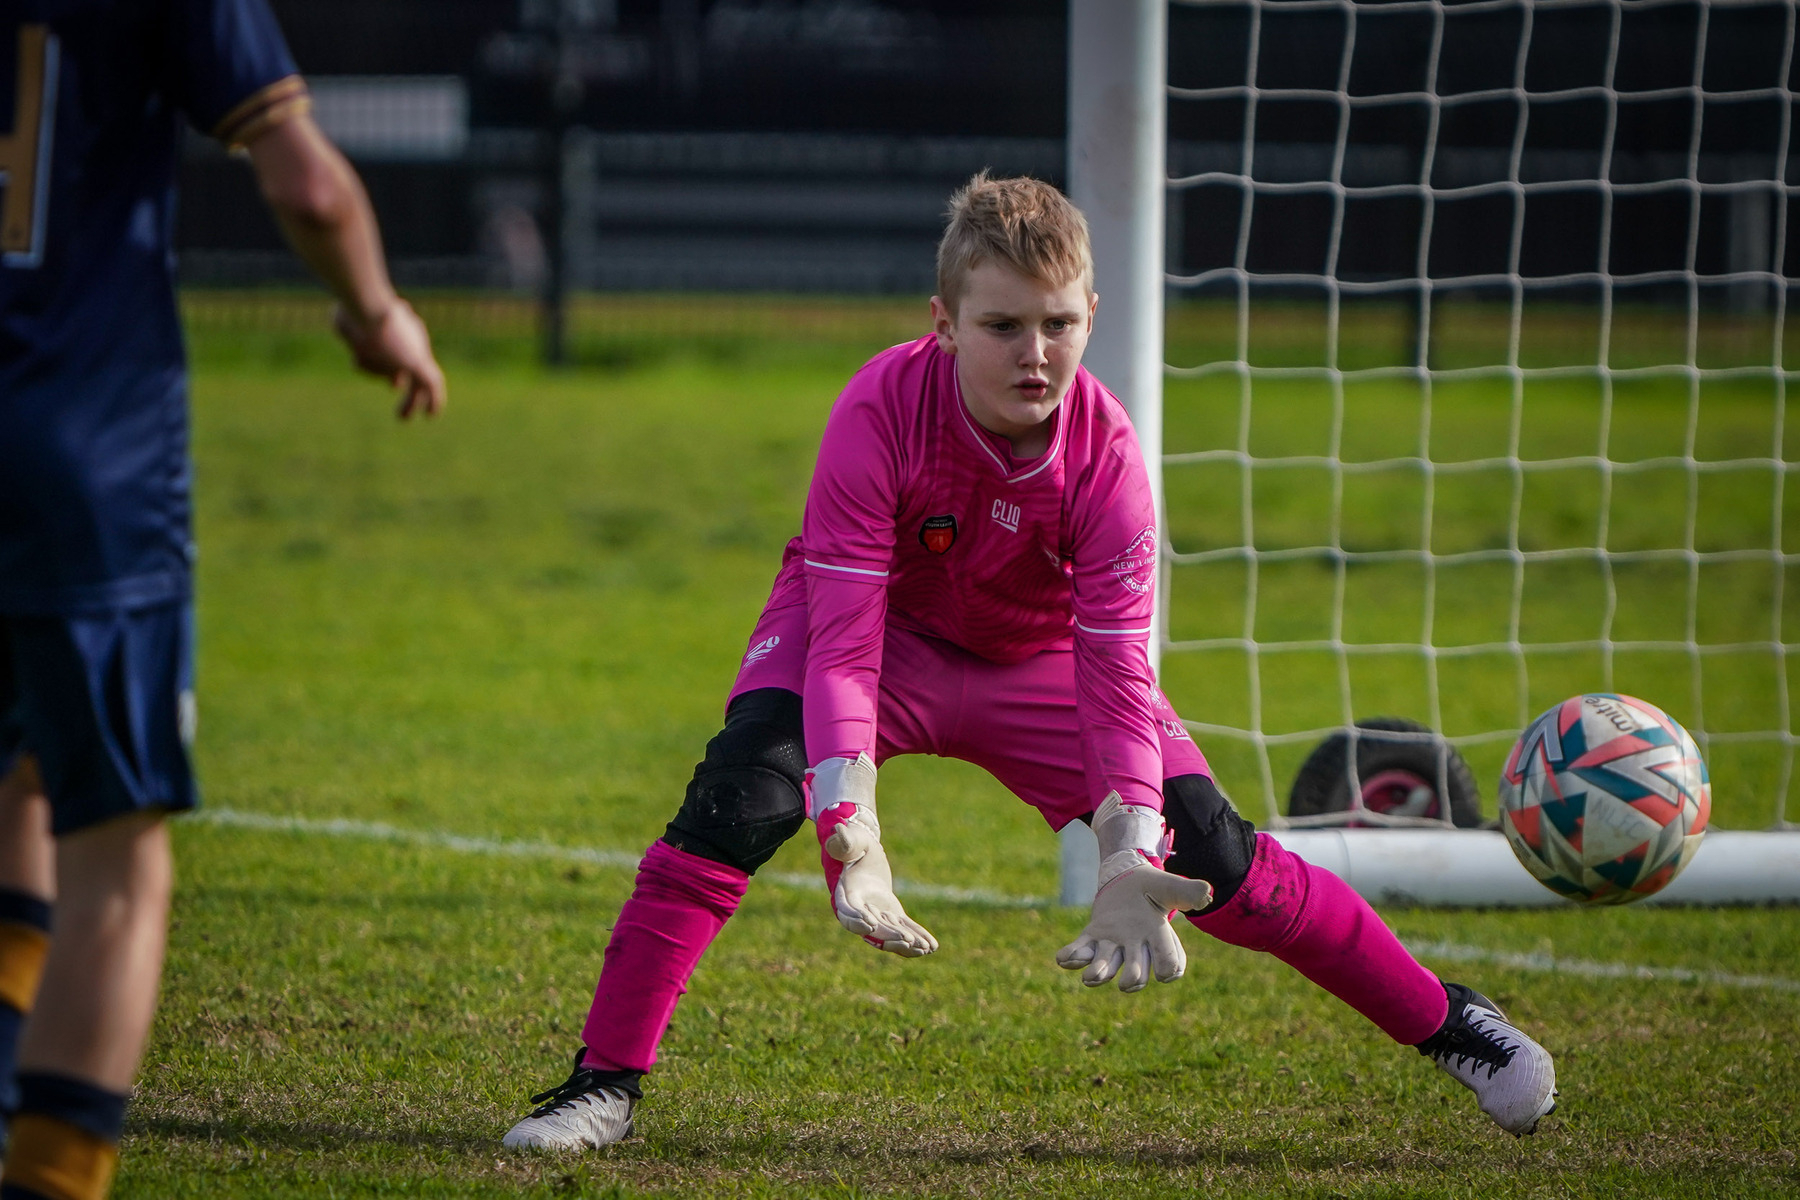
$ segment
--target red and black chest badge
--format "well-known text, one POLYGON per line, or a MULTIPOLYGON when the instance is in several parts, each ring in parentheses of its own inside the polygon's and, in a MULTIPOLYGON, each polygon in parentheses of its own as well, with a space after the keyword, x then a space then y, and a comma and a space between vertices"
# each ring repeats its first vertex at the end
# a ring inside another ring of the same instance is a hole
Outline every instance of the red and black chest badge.
POLYGON ((957 523, 954 516, 946 514, 929 517, 922 523, 919 533, 919 539, 922 545, 934 554, 942 555, 950 549, 957 537, 957 523))

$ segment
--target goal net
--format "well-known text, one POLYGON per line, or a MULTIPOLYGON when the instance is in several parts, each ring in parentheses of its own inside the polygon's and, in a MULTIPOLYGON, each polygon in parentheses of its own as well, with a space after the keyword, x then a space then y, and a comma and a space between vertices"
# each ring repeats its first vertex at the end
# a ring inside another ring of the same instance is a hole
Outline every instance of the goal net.
POLYGON ((1493 816, 1493 787, 1509 744, 1534 714, 1576 692, 1623 691, 1661 706, 1693 732, 1712 769, 1716 824, 1739 829, 1791 828, 1790 607, 1800 603, 1788 478, 1800 457, 1787 417, 1790 159, 1795 4, 1707 0, 1394 0, 1178 0, 1169 12, 1169 291, 1163 433, 1166 518, 1162 678, 1245 813, 1280 829, 1294 772, 1319 741, 1368 717, 1405 717, 1438 731, 1469 760, 1493 816))

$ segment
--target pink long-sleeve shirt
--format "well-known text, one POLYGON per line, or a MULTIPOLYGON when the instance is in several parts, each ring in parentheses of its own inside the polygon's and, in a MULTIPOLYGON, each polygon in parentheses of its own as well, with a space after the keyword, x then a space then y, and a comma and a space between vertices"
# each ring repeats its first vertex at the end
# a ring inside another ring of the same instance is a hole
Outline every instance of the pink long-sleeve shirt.
POLYGON ((1085 768, 1094 805, 1116 790, 1123 801, 1161 809, 1162 766, 1153 713, 1154 684, 1145 647, 1151 630, 1157 542, 1152 497, 1135 434, 1119 401, 1083 368, 1053 417, 1055 428, 1048 451, 1034 460, 1016 460, 1006 439, 980 428, 962 402, 953 359, 928 336, 876 355, 847 384, 828 420, 805 511, 801 539, 807 583, 809 637, 804 688, 806 739, 812 761, 873 751, 884 626, 890 624, 942 639, 1001 665, 1072 645, 1085 768))

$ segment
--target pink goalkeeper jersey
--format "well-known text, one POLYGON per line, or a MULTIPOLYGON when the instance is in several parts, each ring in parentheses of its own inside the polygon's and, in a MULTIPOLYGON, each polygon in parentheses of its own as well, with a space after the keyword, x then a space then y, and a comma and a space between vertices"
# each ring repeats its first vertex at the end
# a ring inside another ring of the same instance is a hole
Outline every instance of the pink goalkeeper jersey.
POLYGON ((953 360, 928 336, 877 355, 851 379, 829 416, 805 511, 801 538, 807 582, 809 636, 804 691, 807 747, 812 761, 873 751, 884 623, 943 639, 998 664, 1017 663, 1048 649, 1073 649, 1085 768, 1094 805, 1115 789, 1126 802, 1161 808, 1162 764, 1153 711, 1154 683, 1145 649, 1151 628, 1157 542, 1151 495, 1134 432, 1119 401, 1084 369, 1079 371, 1054 418, 1051 446, 1036 460, 1016 460, 1006 440, 978 427, 962 401, 953 360))

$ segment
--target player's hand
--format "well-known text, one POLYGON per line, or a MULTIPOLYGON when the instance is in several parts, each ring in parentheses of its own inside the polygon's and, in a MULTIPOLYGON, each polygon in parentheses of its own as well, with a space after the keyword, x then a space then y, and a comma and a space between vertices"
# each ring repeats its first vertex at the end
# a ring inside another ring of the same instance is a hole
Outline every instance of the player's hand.
POLYGON ((859 809, 849 818, 836 823, 823 845, 825 854, 843 865, 832 894, 834 910, 840 923, 878 948, 907 957, 919 957, 939 949, 935 937, 908 916, 894 892, 891 868, 879 840, 879 830, 865 810, 859 809))
POLYGON ((361 322, 340 305, 334 315, 334 329, 350 349, 357 367, 387 380, 400 395, 396 413, 402 420, 416 415, 435 416, 445 406, 447 391, 445 377, 432 352, 428 331, 410 304, 398 297, 378 318, 361 322))
POLYGON ((1089 922, 1077 939, 1057 951, 1057 965, 1070 970, 1083 969, 1082 983, 1097 987, 1116 977, 1122 992, 1135 992, 1146 986, 1152 973, 1161 982, 1172 982, 1185 972, 1185 952, 1169 921, 1171 910, 1191 911, 1202 909, 1211 901, 1212 889, 1208 882, 1166 873, 1136 850, 1122 850, 1108 857, 1101 866, 1102 884, 1095 897, 1089 922))
POLYGON ((828 759, 808 773, 812 806, 834 912, 841 925, 879 949, 907 957, 920 957, 939 949, 935 937, 908 916, 894 892, 892 871, 880 840, 880 830, 873 803, 875 767, 865 754, 853 759, 828 759))

